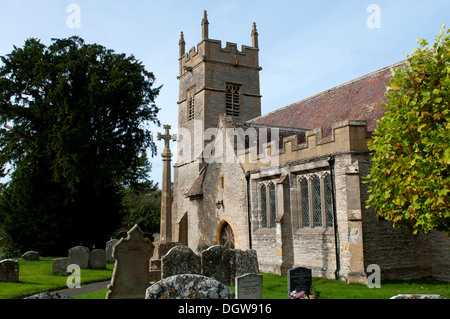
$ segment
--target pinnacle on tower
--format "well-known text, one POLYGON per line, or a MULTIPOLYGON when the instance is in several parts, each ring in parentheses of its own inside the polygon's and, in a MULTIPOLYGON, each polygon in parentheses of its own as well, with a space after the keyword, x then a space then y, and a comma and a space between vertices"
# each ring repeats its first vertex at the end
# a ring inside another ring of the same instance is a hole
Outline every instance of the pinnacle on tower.
POLYGON ((183 32, 181 30, 181 33, 179 43, 179 51, 180 59, 185 53, 185 43, 186 45, 184 38, 183 32))
POLYGON ((208 39, 209 35, 208 34, 208 27, 209 23, 207 19, 207 12, 208 11, 204 10, 204 13, 201 25, 202 25, 202 40, 204 40, 208 39))
POLYGON ((252 33, 251 32, 252 42, 252 47, 258 49, 258 33, 256 28, 256 24, 257 23, 253 22, 252 33))

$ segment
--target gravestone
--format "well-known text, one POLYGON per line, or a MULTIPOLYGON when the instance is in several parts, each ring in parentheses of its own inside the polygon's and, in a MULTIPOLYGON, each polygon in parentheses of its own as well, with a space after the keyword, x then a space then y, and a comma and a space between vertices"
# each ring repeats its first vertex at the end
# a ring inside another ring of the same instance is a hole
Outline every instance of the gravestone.
POLYGON ((106 251, 105 249, 106 255, 106 262, 109 263, 114 263, 115 260, 113 256, 112 255, 113 246, 120 240, 116 239, 110 239, 106 244, 106 251))
POLYGON ((35 261, 39 260, 39 253, 35 251, 28 251, 22 255, 22 258, 25 260, 31 261, 35 261))
POLYGON ((110 285, 108 285, 109 291, 107 292, 106 299, 144 299, 146 291, 150 281, 149 260, 153 254, 154 246, 144 235, 141 229, 136 225, 128 231, 126 238, 122 238, 113 248, 113 255, 115 259, 115 264, 110 285))
POLYGON ((66 275, 67 273, 67 267, 71 264, 75 264, 74 260, 73 259, 69 257, 64 257, 66 258, 61 258, 53 259, 52 261, 52 265, 51 274, 54 275, 66 275))
POLYGON ((236 299, 263 299, 263 276, 258 274, 250 273, 243 275, 235 278, 236 299))
POLYGON ((235 250, 224 247, 219 245, 215 245, 208 248, 201 253, 202 265, 202 273, 204 276, 211 277, 221 282, 226 285, 233 285, 236 271, 235 265, 236 259, 235 250))
POLYGON ((70 249, 69 249, 68 253, 68 257, 72 258, 73 259, 73 263, 78 265, 81 269, 85 269, 88 268, 89 264, 89 257, 90 253, 89 248, 82 246, 77 246, 70 249))
POLYGON ((10 259, 7 259, 0 261, 0 282, 18 282, 19 280, 19 262, 16 260, 10 259))
POLYGON ((177 245, 169 250, 162 258, 162 278, 170 277, 171 276, 181 274, 202 274, 201 263, 201 257, 196 255, 189 247, 182 245, 177 245))
POLYGON ((73 299, 72 297, 62 294, 55 292, 45 292, 37 294, 24 298, 25 299, 73 299))
POLYGON ((298 267, 293 269, 288 270, 287 276, 288 288, 288 295, 293 291, 301 292, 299 291, 306 291, 309 295, 312 282, 312 273, 311 269, 306 268, 302 267, 298 267))
POLYGON ((146 290, 145 299, 233 299, 234 295, 232 291, 222 283, 212 278, 195 274, 183 274, 181 275, 177 275, 165 278, 152 285, 146 290))
POLYGON ((95 249, 90 252, 89 261, 89 267, 95 269, 105 269, 106 267, 106 255, 105 250, 101 249, 95 249))
POLYGON ((258 263, 257 254, 256 250, 250 249, 244 251, 237 249, 235 251, 236 260, 235 263, 235 277, 241 276, 248 273, 259 273, 259 268, 258 263))

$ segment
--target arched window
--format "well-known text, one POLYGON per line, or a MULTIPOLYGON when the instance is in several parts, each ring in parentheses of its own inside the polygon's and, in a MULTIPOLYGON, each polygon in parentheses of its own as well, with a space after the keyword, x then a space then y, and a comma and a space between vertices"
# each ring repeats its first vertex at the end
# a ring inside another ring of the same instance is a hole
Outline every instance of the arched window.
POLYGON ((314 227, 322 227, 322 215, 321 194, 321 185, 319 177, 315 175, 312 179, 312 186, 313 214, 313 223, 314 227))
POLYGON ((267 199, 266 201, 267 196, 266 192, 266 188, 265 184, 261 184, 260 189, 260 197, 261 217, 261 227, 263 228, 267 228, 267 199))
POLYGON ((326 175, 325 178, 324 182, 325 194, 325 203, 326 227, 332 227, 333 225, 333 212, 332 191, 332 180, 330 175, 326 175))
POLYGON ((301 219, 301 226, 304 227, 310 227, 310 222, 309 201, 309 196, 308 181, 305 177, 300 180, 300 197, 301 219))
POLYGON ((269 186, 269 200, 270 206, 269 204, 270 214, 270 218, 269 225, 267 225, 271 228, 275 228, 276 226, 275 222, 276 216, 276 200, 275 187, 274 183, 270 183, 269 186))
POLYGON ((233 249, 235 248, 235 242, 234 233, 231 227, 228 223, 225 222, 221 230, 221 245, 228 248, 233 249))

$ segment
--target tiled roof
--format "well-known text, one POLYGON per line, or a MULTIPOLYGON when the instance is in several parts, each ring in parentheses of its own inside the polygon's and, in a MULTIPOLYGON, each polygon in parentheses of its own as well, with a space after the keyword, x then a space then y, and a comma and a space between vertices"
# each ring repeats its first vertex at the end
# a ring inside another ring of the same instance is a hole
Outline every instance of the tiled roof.
POLYGON ((405 61, 402 61, 381 69, 320 93, 300 101, 248 121, 252 123, 312 129, 322 127, 324 136, 331 134, 331 124, 349 119, 352 120, 363 120, 367 121, 367 127, 368 131, 374 131, 376 125, 375 121, 383 117, 385 110, 379 105, 387 102, 385 95, 385 90, 391 78, 391 68, 403 67, 405 61))
POLYGON ((191 197, 203 196, 203 183, 205 176, 207 168, 207 163, 200 171, 199 175, 193 183, 188 191, 184 195, 187 197, 191 197))

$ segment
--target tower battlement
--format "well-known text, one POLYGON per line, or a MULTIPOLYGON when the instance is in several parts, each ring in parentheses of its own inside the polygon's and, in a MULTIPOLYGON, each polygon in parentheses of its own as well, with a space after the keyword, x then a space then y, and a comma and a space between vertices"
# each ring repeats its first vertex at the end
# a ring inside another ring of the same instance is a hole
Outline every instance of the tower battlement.
POLYGON ((185 44, 183 32, 181 32, 180 43, 179 41, 180 51, 179 59, 180 69, 179 75, 182 76, 188 72, 192 72, 192 70, 202 62, 210 62, 224 64, 237 67, 256 69, 260 70, 258 52, 259 54, 258 43, 258 35, 255 22, 253 23, 253 27, 251 35, 252 39, 252 46, 244 45, 241 46, 241 50, 238 50, 238 45, 235 43, 227 42, 223 49, 221 40, 208 39, 208 19, 207 21, 206 10, 202 22, 202 41, 197 44, 197 47, 193 47, 187 52, 185 52, 185 44))

